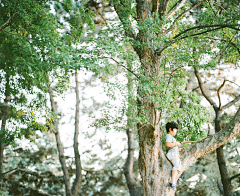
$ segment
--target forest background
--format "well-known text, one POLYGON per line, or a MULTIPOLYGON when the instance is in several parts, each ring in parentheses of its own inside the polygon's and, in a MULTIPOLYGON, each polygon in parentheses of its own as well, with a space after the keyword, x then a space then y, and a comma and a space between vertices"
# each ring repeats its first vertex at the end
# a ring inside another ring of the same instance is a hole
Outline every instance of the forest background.
POLYGON ((239 195, 240 178, 239 171, 239 98, 239 52, 239 2, 223 0, 201 1, 187 0, 173 1, 67 1, 3 1, 1 3, 0 33, 1 47, 0 53, 1 57, 1 110, 0 175, 2 195, 157 195, 239 195), (180 128, 177 138, 180 141, 201 141, 198 143, 184 144, 183 167, 185 171, 181 176, 176 193, 167 186, 171 167, 164 154, 165 123, 170 120, 178 121, 180 128))

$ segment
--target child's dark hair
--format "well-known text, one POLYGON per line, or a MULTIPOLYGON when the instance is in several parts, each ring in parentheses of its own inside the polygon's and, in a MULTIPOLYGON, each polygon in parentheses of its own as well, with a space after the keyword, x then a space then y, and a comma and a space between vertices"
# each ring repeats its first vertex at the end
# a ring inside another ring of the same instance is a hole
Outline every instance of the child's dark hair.
POLYGON ((168 134, 170 127, 172 131, 174 128, 179 129, 179 127, 177 123, 173 121, 170 121, 172 122, 168 122, 166 125, 166 129, 168 134))

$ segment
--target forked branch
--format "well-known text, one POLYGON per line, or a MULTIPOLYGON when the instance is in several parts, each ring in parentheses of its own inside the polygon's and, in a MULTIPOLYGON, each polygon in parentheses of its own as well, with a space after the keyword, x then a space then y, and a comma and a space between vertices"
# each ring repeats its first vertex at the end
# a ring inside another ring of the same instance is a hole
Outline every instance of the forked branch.
POLYGON ((204 86, 203 88, 203 83, 199 72, 197 68, 195 66, 194 68, 195 74, 197 78, 199 85, 201 91, 203 95, 207 100, 213 107, 215 110, 217 107, 216 103, 212 100, 210 96, 208 96, 206 92, 204 86))

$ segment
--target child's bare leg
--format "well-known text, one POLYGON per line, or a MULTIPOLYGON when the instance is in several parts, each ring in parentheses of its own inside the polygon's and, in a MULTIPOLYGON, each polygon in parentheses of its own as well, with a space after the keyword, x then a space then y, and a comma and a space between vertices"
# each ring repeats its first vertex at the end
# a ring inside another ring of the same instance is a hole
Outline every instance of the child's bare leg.
POLYGON ((176 185, 176 175, 177 177, 178 170, 172 170, 171 181, 172 184, 176 185))

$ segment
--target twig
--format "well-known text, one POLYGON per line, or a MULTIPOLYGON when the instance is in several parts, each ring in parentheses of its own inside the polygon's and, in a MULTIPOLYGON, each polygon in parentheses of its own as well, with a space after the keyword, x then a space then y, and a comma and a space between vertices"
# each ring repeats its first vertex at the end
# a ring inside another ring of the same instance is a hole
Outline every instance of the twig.
POLYGON ((3 175, 7 175, 5 174, 12 172, 10 171, 19 170, 19 168, 15 168, 13 169, 12 169, 2 174, 3 175))
POLYGON ((14 15, 18 12, 15 13, 11 16, 9 18, 5 23, 0 26, 0 30, 1 32, 3 28, 1 27, 3 27, 7 24, 8 24, 12 17, 13 19, 14 15))
POLYGON ((139 79, 141 78, 137 75, 131 70, 123 65, 113 58, 111 57, 105 57, 103 58, 108 58, 112 60, 118 64, 120 66, 124 68, 131 73, 136 77, 139 79))
POLYGON ((219 101, 219 109, 221 109, 221 103, 220 94, 219 94, 221 89, 224 85, 226 81, 224 78, 223 84, 219 87, 219 88, 217 92, 218 97, 219 101))
POLYGON ((1 31, 14 35, 20 35, 17 33, 13 33, 2 29, 1 31))
POLYGON ((209 3, 209 4, 212 11, 217 18, 217 16, 215 12, 212 7, 211 2, 210 4, 209 0, 206 1, 209 3))
POLYGON ((205 1, 200 2, 196 5, 187 10, 178 16, 174 21, 171 28, 168 29, 163 33, 166 34, 174 29, 175 26, 177 21, 185 15, 185 14, 194 9, 203 3, 204 2, 208 0, 203 0, 205 1))
POLYGON ((236 85, 239 87, 240 87, 239 85, 232 81, 228 80, 225 80, 236 85))
POLYGON ((179 143, 195 143, 202 142, 204 140, 199 140, 197 141, 184 141, 179 143))
MULTIPOLYGON (((230 25, 229 25, 222 24, 224 25, 219 24, 215 25, 217 24, 213 25, 202 25, 193 27, 185 30, 181 32, 172 39, 175 39, 181 35, 189 31, 196 29, 200 29, 213 27, 217 27, 219 28, 209 30, 209 32, 215 30, 222 28, 231 28, 235 30, 239 31, 239 29, 234 27, 234 24, 230 25)), ((207 30, 206 32, 208 32, 207 30)))
POLYGON ((234 179, 235 178, 240 177, 240 173, 238 174, 237 174, 229 178, 230 181, 234 179))

